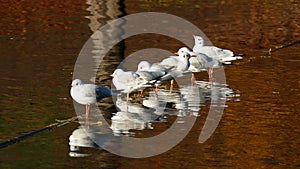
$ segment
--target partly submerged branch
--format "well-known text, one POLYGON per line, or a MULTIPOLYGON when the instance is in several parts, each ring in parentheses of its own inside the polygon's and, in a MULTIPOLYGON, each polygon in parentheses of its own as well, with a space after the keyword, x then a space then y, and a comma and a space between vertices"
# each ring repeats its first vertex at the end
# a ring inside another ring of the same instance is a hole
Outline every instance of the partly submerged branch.
POLYGON ((273 54, 271 53, 276 51, 277 51, 277 50, 285 48, 298 44, 300 44, 300 40, 296 40, 298 41, 295 41, 286 45, 275 46, 274 48, 270 48, 268 52, 269 52, 269 55, 273 54))
POLYGON ((8 146, 19 142, 25 139, 42 132, 47 130, 51 130, 65 125, 78 119, 78 117, 76 116, 65 120, 60 120, 57 122, 49 125, 45 127, 38 130, 35 130, 30 132, 17 137, 11 139, 3 142, 0 142, 0 149, 8 146))

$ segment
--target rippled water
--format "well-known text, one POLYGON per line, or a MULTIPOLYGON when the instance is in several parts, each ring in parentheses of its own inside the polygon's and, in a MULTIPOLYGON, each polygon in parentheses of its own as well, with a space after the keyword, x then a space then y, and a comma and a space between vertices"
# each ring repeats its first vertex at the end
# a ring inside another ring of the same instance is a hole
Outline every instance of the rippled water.
MULTIPOLYGON (((243 60, 235 62, 233 65, 225 67, 227 87, 241 96, 226 101, 225 111, 218 127, 212 137, 202 144, 198 144, 198 138, 208 112, 208 106, 195 106, 194 109, 201 109, 195 125, 185 139, 171 150, 158 156, 142 159, 130 159, 117 156, 97 148, 80 148, 80 154, 91 154, 87 157, 79 158, 70 157, 69 137, 78 127, 78 123, 72 123, 49 132, 45 132, 0 150, 0 168, 234 168, 296 168, 300 166, 299 151, 300 126, 299 122, 299 49, 298 45, 276 51, 269 57, 268 48, 300 40, 299 4, 297 1, 259 1, 255 0, 239 1, 235 0, 213 1, 128 1, 122 2, 89 0, 85 2, 69 1, 41 1, 35 2, 13 1, 0 3, 2 14, 0 36, 1 50, 0 75, 0 140, 3 141, 55 122, 55 119, 64 119, 75 115, 72 100, 69 95, 69 86, 75 61, 84 43, 97 28, 112 19, 122 15, 148 11, 164 12, 177 15, 193 23, 203 31, 214 45, 230 49, 238 53, 246 54, 243 60)), ((114 57, 112 67, 109 61, 98 73, 97 82, 106 85, 111 85, 107 77, 124 57, 143 48, 155 47, 175 52, 182 44, 167 37, 156 35, 139 35, 128 39, 123 43, 118 44, 109 55, 114 57)), ((146 130, 128 130, 135 137, 147 137, 159 134, 167 129, 169 125, 166 121, 174 122, 179 112, 175 112, 166 119, 162 118, 160 122, 151 122, 146 130)), ((202 73, 197 76, 200 80, 207 80, 207 74, 202 73)), ((108 107, 109 112, 116 112, 115 108, 108 107)), ((110 106, 106 102, 102 106, 110 106)), ((142 125, 137 129, 141 129, 146 125, 142 125)), ((107 118, 112 115, 107 112, 107 118)), ((97 36, 92 40, 97 40, 97 36)))

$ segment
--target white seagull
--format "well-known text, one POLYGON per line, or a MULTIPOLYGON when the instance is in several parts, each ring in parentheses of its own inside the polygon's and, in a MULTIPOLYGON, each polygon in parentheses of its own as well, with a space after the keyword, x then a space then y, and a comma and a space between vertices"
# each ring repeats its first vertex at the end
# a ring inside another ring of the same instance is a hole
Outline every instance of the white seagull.
POLYGON ((190 64, 189 60, 191 56, 190 55, 185 49, 185 47, 181 47, 176 54, 178 54, 178 56, 171 56, 167 58, 162 60, 159 64, 160 65, 166 68, 171 70, 175 70, 182 71, 182 72, 187 71, 190 65, 190 64))
POLYGON ((162 74, 163 74, 169 70, 164 67, 160 65, 154 63, 154 64, 151 63, 147 61, 141 61, 138 66, 138 67, 137 71, 141 71, 156 72, 162 74))
POLYGON ((150 62, 146 61, 141 61, 138 66, 138 68, 136 72, 140 77, 148 81, 156 80, 161 77, 165 75, 167 71, 167 69, 159 65, 155 64, 151 64, 150 62))
POLYGON ((194 73, 195 72, 207 71, 209 75, 209 81, 212 81, 213 69, 215 68, 219 68, 223 65, 222 64, 221 62, 217 60, 207 56, 206 54, 193 52, 189 49, 187 47, 183 47, 182 50, 188 53, 192 56, 194 56, 194 57, 189 58, 190 66, 188 70, 192 72, 192 83, 193 85, 195 80, 194 73))
MULTIPOLYGON (((117 90, 122 90, 122 92, 126 93, 127 102, 127 106, 128 108, 129 94, 133 91, 138 90, 148 86, 146 85, 148 82, 148 81, 145 76, 142 76, 142 75, 132 71, 125 71, 121 69, 116 69, 112 75, 113 76, 113 80, 112 81, 117 90)), ((139 91, 139 93, 140 93, 142 94, 143 93, 139 91)))
POLYGON ((77 103, 81 104, 86 105, 86 118, 87 120, 89 115, 90 109, 90 105, 100 101, 101 99, 112 96, 112 92, 106 85, 105 87, 96 85, 94 84, 90 84, 82 82, 80 79, 76 79, 72 81, 72 86, 70 92, 70 93, 72 97, 77 103))
POLYGON ((194 35, 195 44, 193 48, 193 52, 206 54, 207 56, 217 60, 223 63, 224 64, 231 64, 231 60, 232 61, 239 59, 243 59, 241 58, 243 57, 234 55, 234 54, 231 50, 219 48, 215 46, 205 46, 204 41, 204 39, 200 36, 194 35))
POLYGON ((136 72, 141 77, 145 79, 150 83, 154 83, 154 84, 156 87, 156 92, 158 89, 158 84, 157 82, 161 80, 161 76, 162 77, 168 73, 169 69, 166 68, 160 65, 155 63, 153 64, 147 61, 142 61, 138 64, 138 68, 136 72))
POLYGON ((162 60, 159 64, 159 65, 164 67, 169 70, 166 75, 162 76, 159 80, 164 81, 171 80, 171 91, 173 87, 173 80, 174 78, 182 76, 189 72, 188 70, 190 66, 190 60, 189 62, 190 57, 194 57, 196 56, 191 56, 184 48, 180 48, 177 53, 179 55, 177 56, 171 56, 167 58, 162 60))
POLYGON ((142 78, 136 73, 132 71, 125 71, 121 69, 116 69, 112 75, 113 76, 113 80, 112 81, 117 90, 123 90, 124 93, 129 93, 142 87, 147 83, 147 80, 146 80, 142 78))

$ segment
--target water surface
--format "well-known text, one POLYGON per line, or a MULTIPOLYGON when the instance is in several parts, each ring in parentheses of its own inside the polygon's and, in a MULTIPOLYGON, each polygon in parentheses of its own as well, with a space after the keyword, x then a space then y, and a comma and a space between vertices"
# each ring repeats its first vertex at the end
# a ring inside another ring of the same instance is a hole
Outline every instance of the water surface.
MULTIPOLYGON (((97 28, 108 21, 121 15, 147 11, 164 12, 176 15, 190 21, 201 29, 214 45, 230 49, 238 53, 247 54, 242 61, 237 61, 234 65, 225 67, 226 78, 229 88, 240 91, 240 102, 228 101, 220 124, 211 138, 202 144, 198 144, 198 137, 204 123, 208 108, 203 106, 200 111, 201 115, 188 135, 182 142, 169 151, 158 156, 142 159, 130 159, 113 155, 101 149, 91 148, 82 149, 92 156, 81 158, 70 158, 69 153, 69 137, 79 124, 74 123, 49 132, 45 132, 24 141, 1 150, 0 168, 188 168, 296 168, 300 166, 299 151, 300 126, 299 122, 299 46, 294 46, 276 51, 270 57, 267 52, 270 47, 289 43, 298 40, 300 36, 299 5, 298 1, 259 1, 255 0, 239 1, 235 0, 215 1, 126 1, 121 3, 114 1, 65 1, 35 1, 31 2, 13 1, 1 3, 1 10, 2 14, 0 35, 1 51, 0 92, 0 140, 3 141, 32 130, 41 128, 58 120, 76 115, 73 108, 72 100, 69 95, 69 87, 72 77, 71 73, 78 54, 84 43, 97 28)), ((114 61, 115 67, 121 58, 141 49, 152 47, 156 47, 175 52, 182 44, 167 37, 156 35, 140 35, 127 39, 123 44, 119 44, 115 49, 118 56, 114 61)), ((140 137, 144 137, 165 131, 168 125, 164 123, 159 123, 154 130, 144 130, 138 131, 140 137)), ((107 77, 113 67, 101 72, 107 77)), ((198 78, 207 80, 207 75, 199 74, 198 78)), ((111 84, 108 80, 100 82, 106 85, 111 84)), ((105 79, 100 76, 98 81, 105 79)))

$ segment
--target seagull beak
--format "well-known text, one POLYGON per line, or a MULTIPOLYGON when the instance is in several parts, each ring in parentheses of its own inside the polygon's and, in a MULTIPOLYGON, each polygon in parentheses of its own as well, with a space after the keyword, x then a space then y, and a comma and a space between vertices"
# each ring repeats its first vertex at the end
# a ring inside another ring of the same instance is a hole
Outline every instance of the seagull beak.
POLYGON ((179 55, 178 52, 176 52, 173 54, 179 55))
POLYGON ((190 57, 197 57, 197 54, 193 52, 188 53, 190 54, 190 57))
POLYGON ((114 74, 112 74, 109 76, 114 77, 114 74))

